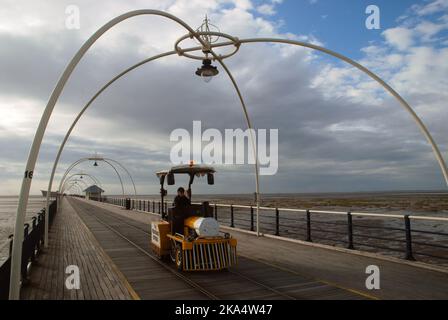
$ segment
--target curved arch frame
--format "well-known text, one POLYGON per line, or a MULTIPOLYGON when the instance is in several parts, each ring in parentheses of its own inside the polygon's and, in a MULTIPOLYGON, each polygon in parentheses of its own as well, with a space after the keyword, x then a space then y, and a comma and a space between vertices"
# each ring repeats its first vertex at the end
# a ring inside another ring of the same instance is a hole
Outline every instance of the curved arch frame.
POLYGON ((80 179, 74 178, 70 178, 72 179, 67 179, 63 186, 62 190, 60 191, 63 193, 65 189, 69 186, 70 183, 74 183, 78 185, 79 187, 79 183, 82 183, 83 187, 81 188, 88 187, 87 183, 84 181, 80 179))
MULTIPOLYGON (((15 240, 13 244, 9 299, 19 299, 20 293, 20 275, 21 255, 23 236, 21 229, 24 222, 25 215, 33 173, 43 136, 55 105, 64 87, 75 67, 87 51, 104 33, 117 24, 132 17, 140 15, 156 15, 168 18, 178 23, 188 30, 192 38, 194 37, 200 42, 203 47, 207 47, 205 43, 195 32, 191 27, 177 17, 159 10, 135 10, 119 16, 113 19, 107 23, 91 36, 78 51, 64 71, 51 95, 39 124, 27 161, 25 174, 22 183, 17 211, 15 230, 15 240)), ((367 74, 379 83, 400 102, 401 105, 411 114, 428 141, 431 145, 441 168, 446 182, 448 185, 448 171, 444 160, 435 142, 426 127, 409 105, 400 95, 375 74, 366 68, 352 60, 342 55, 321 47, 301 42, 289 40, 268 38, 261 38, 257 39, 250 39, 240 40, 239 43, 273 42, 297 45, 310 48, 321 51, 343 60, 354 66, 367 74)), ((238 94, 245 116, 249 129, 253 129, 252 128, 244 100, 234 78, 227 67, 219 56, 212 50, 209 51, 224 69, 230 78, 238 94)), ((252 145, 254 146, 255 158, 257 206, 257 233, 259 233, 259 223, 258 219, 259 207, 259 173, 258 156, 253 138, 253 134, 251 134, 252 145)))
POLYGON ((74 173, 67 177, 66 180, 67 181, 73 177, 75 177, 80 176, 80 177, 84 176, 88 177, 92 180, 94 184, 96 184, 101 187, 102 187, 101 182, 94 176, 87 173, 74 173))
MULTIPOLYGON (((63 185, 67 179, 67 176, 70 172, 72 170, 78 165, 84 162, 90 161, 93 159, 89 158, 81 158, 75 162, 67 169, 62 178, 59 185, 58 191, 60 194, 63 185)), ((98 158, 97 161, 101 161, 106 163, 111 167, 112 167, 116 174, 120 182, 120 183, 122 190, 122 194, 124 197, 125 193, 123 182, 120 174, 116 168, 111 162, 104 159, 102 159, 98 158)))
POLYGON ((72 184, 68 186, 65 189, 64 187, 64 192, 67 191, 67 192, 74 187, 77 187, 78 189, 78 193, 79 191, 81 196, 82 194, 82 188, 78 185, 76 183, 72 183, 72 184))

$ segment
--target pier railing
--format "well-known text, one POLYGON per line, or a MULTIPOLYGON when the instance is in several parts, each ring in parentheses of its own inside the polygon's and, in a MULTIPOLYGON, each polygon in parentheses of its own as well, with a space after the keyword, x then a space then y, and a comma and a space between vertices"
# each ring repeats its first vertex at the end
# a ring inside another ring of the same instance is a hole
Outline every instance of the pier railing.
MULTIPOLYGON (((424 262, 444 265, 448 265, 448 218, 400 214, 393 214, 315 210, 308 210, 285 208, 260 207, 259 224, 261 233, 266 236, 287 238, 316 243, 389 255, 409 260, 418 260, 424 262)), ((256 231, 256 206, 225 204, 211 204, 214 210, 215 217, 223 226, 250 231, 256 231)), ((128 209, 160 214, 167 212, 168 202, 163 204, 159 201, 141 199, 109 198, 106 202, 128 209)))
MULTIPOLYGON (((43 209, 33 217, 30 223, 26 223, 24 226, 24 236, 22 254, 22 262, 21 269, 22 283, 26 283, 27 281, 29 271, 32 265, 36 260, 41 251, 44 241, 45 211, 45 209, 43 209)), ((0 266, 0 300, 4 300, 8 299, 9 293, 9 285, 11 265, 11 254, 13 238, 11 234, 8 241, 1 246, 0 250, 4 249, 9 250, 7 257, 0 266)), ((49 208, 49 225, 52 225, 57 209, 57 201, 54 199, 49 208)))

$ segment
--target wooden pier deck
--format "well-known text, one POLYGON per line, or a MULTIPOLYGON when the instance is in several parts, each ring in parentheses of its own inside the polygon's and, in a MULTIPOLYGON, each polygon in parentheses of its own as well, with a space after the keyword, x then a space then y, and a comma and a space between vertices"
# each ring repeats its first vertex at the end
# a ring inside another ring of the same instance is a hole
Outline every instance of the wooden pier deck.
POLYGON ((132 291, 124 278, 101 247, 91 232, 83 222, 73 208, 64 200, 60 211, 56 216, 49 234, 49 248, 38 257, 38 263, 33 266, 29 281, 23 288, 21 292, 21 299, 43 300, 42 299, 60 300, 64 299, 75 300, 125 300, 132 299, 132 291), (80 290, 69 290, 65 287, 66 273, 66 266, 77 265, 80 271, 80 290))
POLYGON ((178 273, 171 264, 160 263, 150 252, 150 222, 159 217, 147 213, 128 211, 112 205, 72 198, 63 200, 50 235, 50 247, 47 253, 39 257, 39 264, 31 270, 31 282, 22 289, 22 299, 249 299, 411 299, 448 299, 448 272, 424 269, 418 266, 296 243, 268 238, 258 238, 251 234, 235 231, 231 231, 239 241, 239 265, 228 272, 208 273, 178 273), (82 285, 80 290, 68 290, 64 288, 65 276, 64 269, 68 264, 79 265, 82 285), (365 268, 370 265, 378 265, 381 271, 381 290, 369 291, 365 288, 365 268))

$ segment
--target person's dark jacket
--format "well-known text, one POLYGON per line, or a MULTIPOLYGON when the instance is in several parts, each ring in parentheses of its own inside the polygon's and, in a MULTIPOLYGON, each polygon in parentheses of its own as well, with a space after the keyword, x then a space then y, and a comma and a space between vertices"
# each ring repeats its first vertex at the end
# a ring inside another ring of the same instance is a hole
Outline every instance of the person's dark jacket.
POLYGON ((191 203, 189 198, 185 196, 176 196, 174 200, 174 207, 179 208, 177 207, 184 208, 190 205, 191 203))

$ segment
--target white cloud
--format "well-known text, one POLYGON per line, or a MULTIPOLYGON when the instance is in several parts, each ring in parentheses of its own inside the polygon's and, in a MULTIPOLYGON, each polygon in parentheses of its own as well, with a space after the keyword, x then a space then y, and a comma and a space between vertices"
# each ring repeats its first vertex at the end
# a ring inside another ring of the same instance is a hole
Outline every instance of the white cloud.
POLYGON ((436 0, 424 5, 415 5, 413 6, 413 10, 417 15, 422 16, 428 15, 440 12, 445 12, 448 8, 448 0, 436 0))
POLYGON ((264 15, 275 15, 276 13, 276 11, 274 5, 270 4, 264 4, 257 7, 257 12, 264 15))
POLYGON ((395 28, 391 28, 384 31, 383 34, 387 42, 391 45, 395 47, 400 50, 405 50, 407 49, 414 43, 413 38, 413 31, 403 27, 397 27, 395 28))
POLYGON ((448 22, 439 24, 428 21, 423 21, 416 26, 414 30, 422 37, 421 40, 424 41, 432 41, 434 36, 436 35, 443 30, 444 30, 448 29, 448 22))

